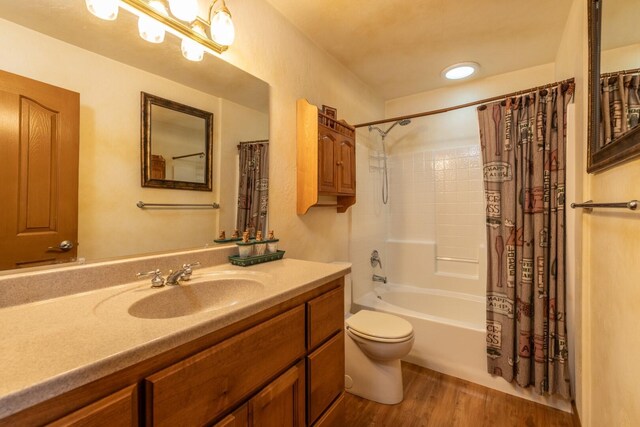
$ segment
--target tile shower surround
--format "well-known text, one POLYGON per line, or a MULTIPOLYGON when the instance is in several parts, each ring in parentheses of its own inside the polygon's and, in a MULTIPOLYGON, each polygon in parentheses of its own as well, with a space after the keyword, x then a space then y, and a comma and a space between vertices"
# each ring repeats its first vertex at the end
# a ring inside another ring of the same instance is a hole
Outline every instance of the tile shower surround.
POLYGON ((436 241, 436 256, 471 259, 478 259, 479 246, 485 243, 485 227, 482 174, 480 147, 476 144, 454 148, 404 153, 389 156, 389 181, 390 193, 388 227, 388 239, 400 240, 436 241))

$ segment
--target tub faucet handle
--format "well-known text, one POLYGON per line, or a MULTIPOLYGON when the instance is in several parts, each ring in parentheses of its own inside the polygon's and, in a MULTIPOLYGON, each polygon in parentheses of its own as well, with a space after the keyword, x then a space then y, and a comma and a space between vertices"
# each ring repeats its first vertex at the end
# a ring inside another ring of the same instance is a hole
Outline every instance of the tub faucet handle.
POLYGON ((377 250, 373 250, 371 254, 370 262, 372 267, 374 267, 378 266, 382 269, 382 265, 381 260, 379 254, 377 250))

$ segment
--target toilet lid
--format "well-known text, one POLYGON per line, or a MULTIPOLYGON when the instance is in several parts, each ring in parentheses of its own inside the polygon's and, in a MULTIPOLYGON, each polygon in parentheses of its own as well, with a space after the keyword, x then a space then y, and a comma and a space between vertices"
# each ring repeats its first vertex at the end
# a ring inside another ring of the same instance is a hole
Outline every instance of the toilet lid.
POLYGON ((413 329, 411 324, 407 321, 397 316, 385 313, 366 310, 362 310, 345 320, 347 327, 359 335, 365 335, 370 337, 386 339, 396 339, 410 337, 413 333, 413 329))

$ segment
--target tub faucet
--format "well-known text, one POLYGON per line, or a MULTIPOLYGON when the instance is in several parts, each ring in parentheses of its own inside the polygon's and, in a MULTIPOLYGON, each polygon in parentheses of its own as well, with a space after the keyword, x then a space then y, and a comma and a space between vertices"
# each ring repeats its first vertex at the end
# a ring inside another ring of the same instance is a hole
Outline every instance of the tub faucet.
POLYGON ((377 266, 379 266, 381 269, 382 267, 381 259, 377 250, 373 250, 371 254, 370 260, 371 266, 375 268, 377 266))
POLYGON ((385 284, 387 283, 387 278, 386 276, 382 276, 374 274, 372 277, 372 280, 375 282, 381 282, 385 284))
POLYGON ((196 263, 185 264, 180 268, 175 271, 170 272, 166 279, 166 285, 177 285, 180 280, 185 281, 189 281, 192 273, 192 267, 201 265, 199 262, 194 262, 196 263))

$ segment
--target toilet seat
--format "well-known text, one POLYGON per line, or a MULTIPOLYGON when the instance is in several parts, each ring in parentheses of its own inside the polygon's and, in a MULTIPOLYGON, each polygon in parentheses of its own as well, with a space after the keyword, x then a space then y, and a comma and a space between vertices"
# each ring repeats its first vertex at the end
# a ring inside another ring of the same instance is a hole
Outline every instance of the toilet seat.
POLYGON ((399 317, 385 313, 377 312, 366 310, 362 310, 357 313, 346 320, 346 326, 347 332, 364 339, 379 342, 395 343, 407 341, 413 338, 413 329, 411 324, 407 321, 399 317))
POLYGON ((405 342, 413 338, 413 332, 408 336, 400 338, 384 338, 367 335, 347 327, 347 333, 360 338, 371 341, 375 342, 386 343, 398 343, 405 342))

